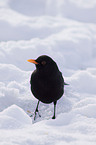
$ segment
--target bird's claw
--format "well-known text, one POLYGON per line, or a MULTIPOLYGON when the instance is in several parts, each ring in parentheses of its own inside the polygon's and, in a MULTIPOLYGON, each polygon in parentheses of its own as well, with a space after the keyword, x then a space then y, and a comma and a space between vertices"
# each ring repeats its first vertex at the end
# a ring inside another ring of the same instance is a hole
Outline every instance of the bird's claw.
POLYGON ((40 118, 42 116, 39 114, 39 110, 36 110, 34 114, 36 114, 34 116, 34 120, 36 120, 37 113, 37 111, 40 118))
POLYGON ((57 117, 53 116, 52 119, 55 119, 57 117))

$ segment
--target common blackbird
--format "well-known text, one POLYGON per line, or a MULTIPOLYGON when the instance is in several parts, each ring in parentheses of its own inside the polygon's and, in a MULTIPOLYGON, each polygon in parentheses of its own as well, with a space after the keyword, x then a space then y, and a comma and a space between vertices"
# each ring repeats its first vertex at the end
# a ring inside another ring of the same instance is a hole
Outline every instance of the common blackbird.
POLYGON ((38 108, 39 104, 40 101, 44 103, 48 104, 53 102, 54 104, 54 114, 52 118, 53 119, 57 118, 56 117, 55 113, 56 109, 56 104, 58 99, 59 100, 62 96, 64 92, 64 85, 67 85, 64 81, 62 74, 59 70, 57 65, 55 61, 51 58, 49 56, 43 55, 41 56, 39 56, 36 60, 32 59, 29 59, 28 62, 34 63, 36 67, 36 70, 32 73, 30 82, 31 86, 31 90, 33 94, 38 100, 37 106, 35 112, 34 121, 36 118, 37 111, 39 115, 40 116, 38 108))

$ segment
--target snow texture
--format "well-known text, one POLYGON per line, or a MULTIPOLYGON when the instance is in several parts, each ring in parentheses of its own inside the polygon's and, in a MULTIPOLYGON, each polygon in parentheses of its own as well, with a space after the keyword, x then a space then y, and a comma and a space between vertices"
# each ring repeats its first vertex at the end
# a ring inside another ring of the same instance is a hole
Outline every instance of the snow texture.
POLYGON ((96 0, 28 0, 0 0, 0 145, 86 145, 96 145, 96 0), (58 101, 57 106, 57 117, 54 121, 51 118, 53 114, 53 104, 45 104, 41 103, 39 108, 41 116, 41 118, 37 117, 36 121, 33 121, 33 116, 31 119, 30 114, 34 115, 34 111, 37 103, 37 101, 31 93, 30 88, 30 83, 29 83, 31 74, 35 67, 34 65, 27 62, 27 60, 32 58, 34 59, 43 54, 49 55, 51 57, 56 61, 58 65, 60 70, 64 76, 65 82, 70 84, 69 86, 65 86, 65 93, 62 98, 58 101))

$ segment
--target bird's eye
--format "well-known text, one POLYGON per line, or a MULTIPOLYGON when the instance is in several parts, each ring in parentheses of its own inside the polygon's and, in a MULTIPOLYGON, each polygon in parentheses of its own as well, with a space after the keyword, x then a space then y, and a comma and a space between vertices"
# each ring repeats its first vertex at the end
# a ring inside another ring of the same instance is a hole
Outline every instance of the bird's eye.
POLYGON ((42 61, 41 63, 42 65, 46 65, 46 61, 42 61))

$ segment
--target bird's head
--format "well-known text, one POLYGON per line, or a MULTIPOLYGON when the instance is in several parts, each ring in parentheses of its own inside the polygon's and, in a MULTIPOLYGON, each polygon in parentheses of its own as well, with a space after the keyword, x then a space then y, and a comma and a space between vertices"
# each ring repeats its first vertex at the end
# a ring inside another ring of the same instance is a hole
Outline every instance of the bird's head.
POLYGON ((44 55, 40 56, 35 60, 33 59, 29 59, 28 62, 34 63, 36 67, 36 68, 39 72, 43 73, 43 75, 48 73, 50 76, 50 73, 54 73, 57 69, 58 70, 57 64, 56 63, 53 59, 48 56, 44 55))

